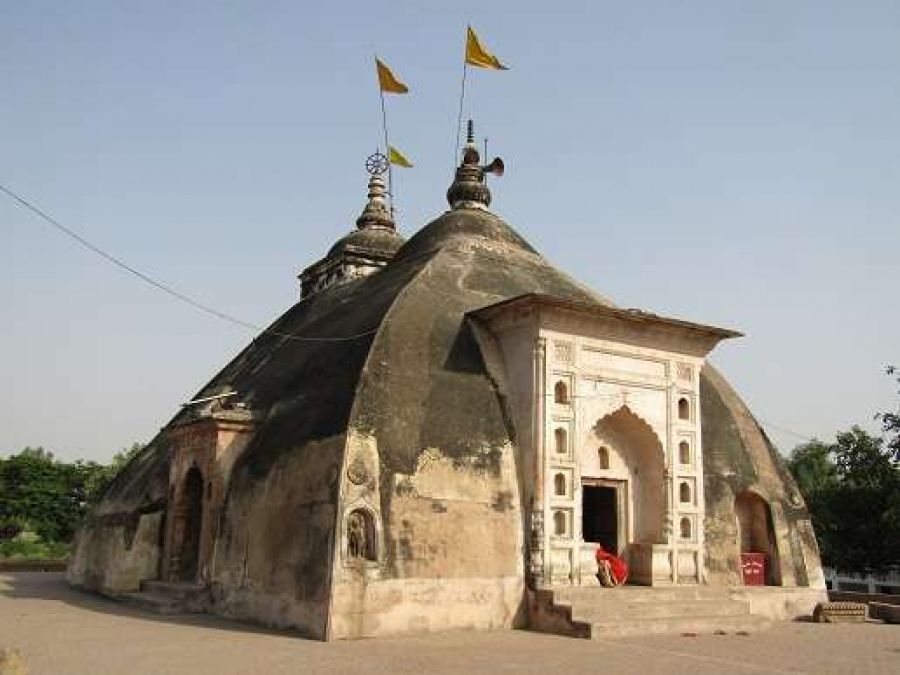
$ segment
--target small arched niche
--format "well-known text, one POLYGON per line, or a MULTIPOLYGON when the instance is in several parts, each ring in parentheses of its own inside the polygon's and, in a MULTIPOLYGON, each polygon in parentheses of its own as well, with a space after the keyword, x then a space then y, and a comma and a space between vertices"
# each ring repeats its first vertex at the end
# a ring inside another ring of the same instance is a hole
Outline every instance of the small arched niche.
POLYGON ((565 475, 561 473, 557 473, 554 477, 554 492, 556 496, 567 496, 567 483, 565 475))
POLYGON ((559 427, 554 430, 555 451, 559 454, 566 454, 568 450, 567 443, 567 431, 563 428, 559 427))
POLYGON ((691 489, 690 485, 686 482, 681 482, 679 488, 679 501, 682 503, 692 503, 691 494, 691 489))
POLYGON ((606 470, 610 468, 610 464, 609 451, 605 446, 600 446, 598 449, 598 465, 601 470, 606 470))
POLYGON ((678 401, 678 416, 680 420, 691 420, 690 412, 690 403, 686 397, 681 397, 678 401))
POLYGON ((678 446, 679 454, 679 462, 684 465, 687 465, 691 463, 691 457, 690 444, 686 441, 681 441, 678 446))
POLYGON ((556 404, 565 405, 570 403, 568 387, 565 381, 559 380, 554 384, 554 401, 556 404))
POLYGON ((692 524, 690 519, 686 517, 682 517, 680 521, 680 535, 682 539, 692 539, 692 524))
POLYGON ((564 511, 555 511, 553 516, 554 526, 554 533, 558 536, 566 536, 568 529, 567 518, 564 511))
POLYGON ((746 490, 736 496, 734 507, 738 523, 738 532, 740 549, 740 553, 761 553, 765 555, 766 565, 766 574, 765 581, 766 585, 781 585, 778 552, 774 531, 774 525, 770 505, 764 498, 755 492, 746 490))
POLYGON ((349 512, 346 523, 347 553, 349 560, 377 561, 376 531, 374 517, 367 509, 359 508, 349 512))

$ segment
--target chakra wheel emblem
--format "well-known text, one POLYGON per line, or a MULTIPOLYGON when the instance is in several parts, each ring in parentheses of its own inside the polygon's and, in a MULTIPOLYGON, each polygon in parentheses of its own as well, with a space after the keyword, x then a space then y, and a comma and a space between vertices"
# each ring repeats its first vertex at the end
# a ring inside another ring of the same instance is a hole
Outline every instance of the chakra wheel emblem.
POLYGON ((389 167, 389 162, 387 156, 379 152, 377 152, 367 157, 365 165, 367 172, 372 175, 380 175, 386 173, 389 167))

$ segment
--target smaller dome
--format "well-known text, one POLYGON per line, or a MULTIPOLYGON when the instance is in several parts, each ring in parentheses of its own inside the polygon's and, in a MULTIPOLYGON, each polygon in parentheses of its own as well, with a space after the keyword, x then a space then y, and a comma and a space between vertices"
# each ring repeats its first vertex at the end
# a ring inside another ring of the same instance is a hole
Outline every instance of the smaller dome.
POLYGON ((373 254, 377 257, 392 257, 404 243, 405 239, 393 229, 378 227, 369 227, 356 230, 338 240, 330 249, 326 257, 331 258, 342 253, 352 253, 373 254))

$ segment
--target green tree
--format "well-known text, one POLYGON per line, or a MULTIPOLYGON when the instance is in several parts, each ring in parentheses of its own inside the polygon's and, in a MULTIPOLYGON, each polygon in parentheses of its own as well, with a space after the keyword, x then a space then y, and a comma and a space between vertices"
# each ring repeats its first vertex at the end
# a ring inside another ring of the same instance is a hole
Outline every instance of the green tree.
POLYGON ((121 451, 115 454, 110 464, 105 466, 100 465, 86 466, 85 498, 88 504, 95 504, 100 500, 108 487, 118 473, 135 457, 143 450, 144 445, 139 443, 133 443, 129 448, 125 448, 121 451))
POLYGON ((40 537, 48 541, 66 541, 71 538, 83 515, 83 501, 78 489, 78 477, 72 466, 54 460, 52 454, 39 449, 27 448, 20 453, 0 462, 0 519, 7 521, 15 519, 27 522, 40 537))
POLYGON ((818 535, 821 554, 824 561, 830 563, 833 557, 832 549, 833 539, 830 534, 835 528, 831 508, 831 501, 838 482, 838 471, 832 455, 832 446, 813 438, 809 443, 795 447, 786 463, 793 476, 806 503, 814 529, 818 535))
POLYGON ((837 483, 838 475, 836 466, 831 454, 832 450, 830 446, 819 440, 814 439, 808 443, 795 447, 788 460, 788 467, 797 483, 801 493, 805 496, 833 488, 837 483))
POLYGON ((890 450, 885 448, 883 439, 871 435, 855 425, 850 431, 839 433, 834 444, 827 446, 817 441, 794 449, 788 464, 806 501, 819 541, 824 562, 840 570, 853 572, 880 571, 900 561, 900 469, 890 450))
POLYGON ((79 460, 73 463, 66 463, 56 460, 52 453, 40 448, 27 447, 18 453, 0 461, 0 538, 8 540, 24 530, 34 531, 45 542, 68 542, 92 505, 98 501, 115 476, 144 447, 136 443, 115 455, 111 463, 107 465, 79 460))
MULTIPOLYGON (((887 436, 887 447, 890 450, 895 461, 900 461, 900 403, 898 403, 898 408, 897 412, 884 412, 876 414, 876 419, 880 419, 882 423, 884 432, 887 436)), ((888 375, 898 375, 897 381, 900 385, 900 372, 895 366, 889 366, 885 369, 888 375)))

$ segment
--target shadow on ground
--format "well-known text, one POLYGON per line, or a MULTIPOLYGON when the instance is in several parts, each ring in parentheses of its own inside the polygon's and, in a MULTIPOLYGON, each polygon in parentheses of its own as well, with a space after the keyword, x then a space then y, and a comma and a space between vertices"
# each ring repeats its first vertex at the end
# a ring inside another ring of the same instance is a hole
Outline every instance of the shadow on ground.
POLYGON ((288 637, 312 641, 295 631, 262 627, 208 614, 184 614, 162 615, 132 607, 125 602, 70 586, 61 572, 8 572, 0 572, 0 596, 15 599, 34 599, 61 602, 74 607, 105 614, 167 624, 196 626, 227 631, 288 637))

